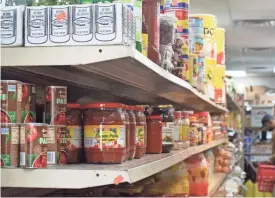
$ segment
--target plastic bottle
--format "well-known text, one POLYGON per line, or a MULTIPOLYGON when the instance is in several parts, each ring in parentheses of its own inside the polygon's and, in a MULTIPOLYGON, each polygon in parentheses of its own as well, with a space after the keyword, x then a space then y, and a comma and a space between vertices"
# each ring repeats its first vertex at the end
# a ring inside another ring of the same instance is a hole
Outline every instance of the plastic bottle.
POLYGON ((185 147, 189 147, 190 143, 189 138, 190 122, 189 117, 189 113, 187 112, 181 112, 181 120, 182 118, 180 133, 180 139, 184 144, 185 145, 187 146, 185 147))
POLYGON ((174 128, 173 132, 174 148, 172 149, 177 150, 183 149, 182 148, 182 141, 180 139, 180 130, 182 125, 181 112, 179 111, 174 111, 174 128))

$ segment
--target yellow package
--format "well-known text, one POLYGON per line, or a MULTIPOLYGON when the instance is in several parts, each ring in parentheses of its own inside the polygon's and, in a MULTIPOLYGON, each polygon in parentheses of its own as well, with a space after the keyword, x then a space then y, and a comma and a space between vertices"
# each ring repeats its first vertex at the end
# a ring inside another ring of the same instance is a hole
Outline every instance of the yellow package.
POLYGON ((205 60, 205 76, 207 91, 207 93, 206 94, 210 97, 208 98, 214 99, 215 97, 215 93, 214 80, 216 72, 215 69, 216 64, 216 60, 212 58, 206 57, 205 60))
POLYGON ((216 65, 215 69, 214 70, 215 72, 213 78, 213 82, 215 89, 222 89, 224 86, 224 79, 226 68, 224 65, 216 65))
POLYGON ((194 65, 196 68, 197 60, 197 55, 195 54, 189 54, 189 63, 186 76, 187 76, 187 77, 188 82, 192 85, 193 73, 193 69, 194 65))
POLYGON ((225 63, 225 29, 221 28, 217 28, 215 34, 216 40, 215 38, 216 43, 217 55, 217 64, 221 64, 224 65, 225 63))

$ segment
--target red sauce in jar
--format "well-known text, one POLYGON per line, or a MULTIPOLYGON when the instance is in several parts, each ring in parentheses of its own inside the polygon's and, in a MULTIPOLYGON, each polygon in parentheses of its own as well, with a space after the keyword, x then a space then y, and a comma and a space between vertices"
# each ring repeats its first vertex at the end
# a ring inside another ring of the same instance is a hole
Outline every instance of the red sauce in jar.
POLYGON ((136 151, 136 120, 134 112, 133 113, 134 107, 132 106, 126 106, 126 112, 128 113, 129 117, 129 123, 130 127, 129 140, 130 140, 129 142, 130 146, 129 147, 129 154, 127 159, 130 160, 134 159, 134 158, 136 151))
POLYGON ((144 108, 139 106, 135 106, 134 108, 134 112, 136 119, 136 148, 135 159, 138 159, 145 155, 146 149, 147 128, 146 123, 146 118, 143 112, 144 112, 144 108))
POLYGON ((84 144, 86 159, 88 163, 121 163, 126 161, 126 136, 125 115, 122 110, 123 109, 123 105, 119 103, 91 103, 85 106, 87 109, 85 114, 84 131, 84 144))
POLYGON ((127 107, 127 105, 123 105, 123 112, 125 116, 125 120, 126 134, 126 159, 130 158, 129 157, 130 145, 130 124, 129 115, 126 111, 127 107))
POLYGON ((162 153, 162 116, 158 115, 153 115, 155 116, 148 116, 147 119, 147 140, 146 153, 157 154, 162 153))

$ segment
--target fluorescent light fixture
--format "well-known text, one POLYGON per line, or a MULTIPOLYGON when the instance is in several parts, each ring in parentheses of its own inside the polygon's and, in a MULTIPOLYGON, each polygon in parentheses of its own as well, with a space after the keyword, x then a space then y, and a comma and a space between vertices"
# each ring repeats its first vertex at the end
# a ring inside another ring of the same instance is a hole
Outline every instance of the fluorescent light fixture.
POLYGON ((231 71, 226 71, 226 75, 234 77, 246 77, 247 76, 246 71, 238 70, 229 70, 231 71))

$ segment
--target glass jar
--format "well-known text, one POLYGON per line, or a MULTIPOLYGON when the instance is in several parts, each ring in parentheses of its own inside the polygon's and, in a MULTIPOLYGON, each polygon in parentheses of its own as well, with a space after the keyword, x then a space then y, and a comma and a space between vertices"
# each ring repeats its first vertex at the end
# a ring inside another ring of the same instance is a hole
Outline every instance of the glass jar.
POLYGON ((84 144, 86 159, 88 163, 121 163, 126 161, 126 136, 125 115, 122 110, 123 109, 123 105, 119 103, 91 103, 86 105, 87 109, 85 113, 84 132, 84 144))
POLYGON ((182 141, 180 140, 181 128, 182 126, 181 111, 174 111, 174 128, 173 132, 174 148, 172 149, 177 150, 178 150, 182 149, 183 145, 182 141))
POLYGON ((123 105, 123 112, 125 116, 125 120, 126 134, 126 159, 130 158, 129 157, 130 145, 130 124, 129 115, 126 111, 127 107, 127 105, 123 105))
POLYGON ((199 139, 198 132, 198 128, 197 115, 195 114, 191 114, 189 115, 190 123, 190 131, 189 136, 190 146, 197 146, 198 144, 199 139))
POLYGON ((182 126, 182 127, 180 135, 180 139, 184 142, 189 142, 189 129, 190 125, 189 114, 188 112, 181 112, 182 126))
POLYGON ((70 139, 71 140, 67 142, 68 150, 67 163, 79 163, 80 161, 81 152, 83 143, 83 136, 81 127, 82 123, 82 114, 80 110, 80 104, 71 103, 67 103, 67 123, 68 123, 67 127, 67 131, 69 131, 68 135, 70 139))
POLYGON ((148 116, 147 119, 147 142, 146 153, 157 154, 162 153, 162 116, 156 115, 154 116, 148 116))
POLYGON ((174 114, 173 116, 174 109, 172 105, 160 105, 160 106, 153 108, 152 116, 153 115, 161 115, 162 117, 162 152, 165 153, 169 153, 173 148, 173 140, 174 122, 174 114))
POLYGON ((146 118, 143 112, 144 112, 144 108, 139 106, 134 106, 134 112, 136 119, 136 148, 135 159, 138 159, 144 156, 146 151, 146 141, 147 135, 146 131, 147 129, 146 122, 146 118))
POLYGON ((209 112, 202 112, 198 113, 199 124, 200 123, 206 126, 209 126, 210 122, 210 119, 209 112))
POLYGON ((130 160, 134 159, 134 158, 136 151, 136 118, 134 112, 133 113, 134 107, 132 106, 126 106, 126 112, 128 113, 129 117, 129 124, 130 126, 129 141, 130 139, 129 144, 130 144, 129 149, 129 154, 127 159, 130 160))

